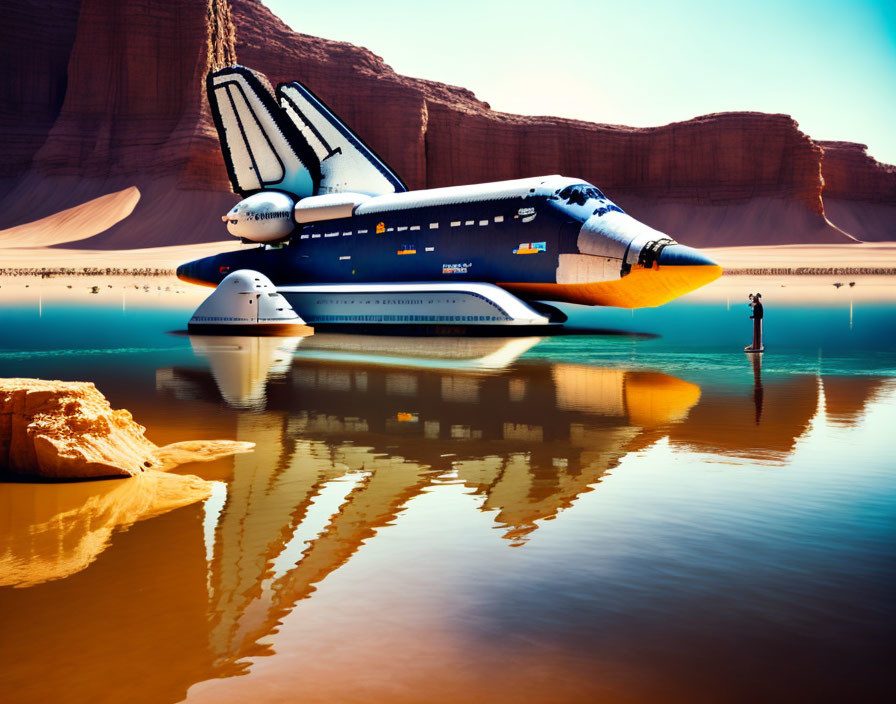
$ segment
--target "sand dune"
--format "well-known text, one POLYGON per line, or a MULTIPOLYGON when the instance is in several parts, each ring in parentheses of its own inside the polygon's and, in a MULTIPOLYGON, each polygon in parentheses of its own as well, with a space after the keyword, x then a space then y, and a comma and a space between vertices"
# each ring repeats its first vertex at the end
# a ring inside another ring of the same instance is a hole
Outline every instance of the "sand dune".
POLYGON ((73 242, 90 238, 108 229, 129 216, 139 202, 141 195, 137 187, 131 186, 122 190, 104 195, 37 220, 0 231, 0 248, 15 247, 45 247, 73 242))
POLYGON ((882 202, 878 203, 855 201, 841 199, 825 198, 825 210, 828 220, 838 227, 857 236, 863 241, 870 242, 892 241, 896 239, 896 202, 882 202))

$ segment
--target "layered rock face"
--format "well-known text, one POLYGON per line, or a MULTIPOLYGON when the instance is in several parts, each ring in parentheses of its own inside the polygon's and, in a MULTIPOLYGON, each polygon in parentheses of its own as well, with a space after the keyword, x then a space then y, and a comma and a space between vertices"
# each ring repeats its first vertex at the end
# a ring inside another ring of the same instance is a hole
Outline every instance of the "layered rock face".
POLYGON ((0 131, 3 147, 0 151, 0 196, 28 169, 34 156, 45 141, 62 107, 68 85, 67 68, 76 33, 80 2, 67 0, 21 0, 4 6, 3 21, 0 26, 0 64, 3 68, 3 76, 0 80, 0 131))
MULTIPOLYGON (((363 48, 295 33, 256 0, 233 0, 239 62, 265 73, 273 82, 298 79, 306 83, 387 160, 412 189, 557 173, 594 181, 631 214, 691 245, 716 245, 833 242, 896 237, 889 166, 871 167, 854 153, 859 146, 828 147, 812 141, 789 116, 754 113, 715 114, 657 128, 637 128, 498 113, 464 89, 397 75, 378 57, 363 48), (840 229, 826 219, 828 188, 838 210, 852 213, 840 229), (859 222, 863 213, 876 212, 873 226, 859 222), (855 172, 863 174, 860 185, 853 186, 855 172)), ((0 117, 12 130, 0 139, 16 143, 1 151, 10 176, 0 188, 0 229, 23 224, 105 194, 136 186, 142 197, 128 218, 79 243, 79 247, 123 248, 214 240, 225 237, 219 217, 233 202, 203 93, 206 53, 205 0, 172 3, 154 0, 50 0, 44 3, 27 2, 0 27, 11 64, 22 69, 3 75, 12 110, 0 117), (26 60, 28 46, 39 47, 37 61, 26 60)))
MULTIPOLYGON (((37 124, 52 124, 31 158, 29 168, 5 186, 0 228, 20 225, 113 192, 135 186, 142 195, 131 216, 84 243, 85 247, 124 248, 222 239, 220 229, 213 224, 214 216, 227 210, 233 202, 223 172, 193 173, 190 166, 196 139, 211 138, 211 125, 201 103, 201 88, 205 71, 205 3, 201 0, 180 3, 103 0, 52 0, 36 4, 30 16, 15 14, 22 24, 0 23, 1 46, 9 39, 19 46, 42 47, 47 27, 73 16, 72 39, 63 63, 60 59, 61 47, 42 63, 55 69, 52 78, 63 85, 61 105, 56 106, 59 90, 48 95, 41 115, 31 85, 38 79, 26 72, 4 74, 4 81, 11 83, 12 111, 37 124)), ((30 52, 22 49, 18 61, 27 63, 30 52)))
POLYGON ((68 382, 33 379, 0 379, 0 473, 58 479, 78 479, 136 475, 151 469, 166 469, 185 462, 205 461, 252 449, 252 444, 227 441, 190 441, 159 448, 144 436, 145 428, 137 423, 126 409, 113 410, 103 395, 90 382, 68 382))

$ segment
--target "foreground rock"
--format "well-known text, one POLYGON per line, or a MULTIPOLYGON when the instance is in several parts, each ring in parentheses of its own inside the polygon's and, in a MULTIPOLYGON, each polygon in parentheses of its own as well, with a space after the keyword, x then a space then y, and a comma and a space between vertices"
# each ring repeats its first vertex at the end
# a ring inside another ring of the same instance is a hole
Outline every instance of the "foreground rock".
POLYGON ((145 428, 134 421, 130 412, 124 409, 114 410, 92 383, 13 378, 0 380, 0 473, 60 479, 78 479, 136 475, 149 470, 167 469, 186 462, 207 461, 252 449, 253 443, 220 440, 179 443, 160 448, 145 437, 145 428))

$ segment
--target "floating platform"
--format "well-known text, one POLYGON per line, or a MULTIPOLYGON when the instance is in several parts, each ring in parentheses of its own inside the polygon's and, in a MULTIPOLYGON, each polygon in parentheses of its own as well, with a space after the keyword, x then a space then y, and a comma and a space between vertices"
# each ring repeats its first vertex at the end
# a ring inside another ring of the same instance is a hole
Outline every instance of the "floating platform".
POLYGON ((402 283, 301 285, 276 287, 306 324, 333 331, 372 332, 379 334, 406 333, 420 335, 448 335, 539 334, 560 326, 567 318, 560 310, 544 304, 525 302, 502 288, 493 284, 477 282, 455 282, 415 283, 402 283))

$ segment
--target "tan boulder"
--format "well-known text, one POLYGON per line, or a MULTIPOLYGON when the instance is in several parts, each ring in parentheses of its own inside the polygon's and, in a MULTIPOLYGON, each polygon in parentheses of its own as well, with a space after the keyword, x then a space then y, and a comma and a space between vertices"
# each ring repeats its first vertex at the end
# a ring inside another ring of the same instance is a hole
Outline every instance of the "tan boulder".
POLYGON ((134 420, 130 412, 124 409, 113 410, 104 396, 89 382, 70 382, 15 378, 0 380, 0 473, 62 479, 77 479, 135 475, 150 469, 166 469, 185 462, 204 461, 251 450, 254 444, 220 440, 210 441, 191 441, 186 448, 179 448, 180 443, 161 449, 145 437, 145 428, 134 420))

